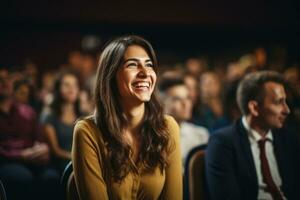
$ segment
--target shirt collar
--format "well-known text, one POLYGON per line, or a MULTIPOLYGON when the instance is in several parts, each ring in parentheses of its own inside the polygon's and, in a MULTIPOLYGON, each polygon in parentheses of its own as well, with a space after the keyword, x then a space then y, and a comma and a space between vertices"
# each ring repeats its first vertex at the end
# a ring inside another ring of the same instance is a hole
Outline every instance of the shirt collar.
MULTIPOLYGON (((256 130, 252 129, 246 119, 246 116, 243 116, 242 119, 242 123, 245 128, 247 131, 249 137, 257 142, 262 139, 262 137, 256 130)), ((265 138, 271 141, 273 141, 273 136, 271 130, 269 130, 266 135, 265 138)))

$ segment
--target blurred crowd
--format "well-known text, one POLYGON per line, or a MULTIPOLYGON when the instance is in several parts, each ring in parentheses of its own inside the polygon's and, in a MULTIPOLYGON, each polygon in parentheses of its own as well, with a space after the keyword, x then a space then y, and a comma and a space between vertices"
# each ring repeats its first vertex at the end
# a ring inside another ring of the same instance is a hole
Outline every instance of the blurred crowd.
MULTIPOLYGON (((67 62, 55 69, 42 69, 33 61, 28 61, 19 67, 0 67, 0 177, 7 189, 10 199, 17 199, 26 195, 40 199, 42 195, 50 199, 56 199, 59 194, 59 180, 64 169, 71 157, 72 138, 74 123, 78 118, 92 114, 94 110, 94 104, 92 96, 94 78, 97 67, 97 56, 77 51, 73 51, 68 54, 67 62)), ((288 103, 292 112, 287 121, 287 126, 291 129, 298 130, 300 119, 300 73, 299 66, 269 65, 270 61, 264 48, 260 47, 237 59, 226 63, 226 67, 210 66, 210 61, 203 57, 191 57, 180 63, 172 65, 161 65, 159 75, 158 88, 166 113, 173 116, 180 126, 181 132, 181 144, 183 161, 190 150, 197 145, 207 143, 210 134, 215 130, 230 124, 237 120, 241 115, 236 103, 236 91, 238 83, 244 75, 250 72, 266 69, 280 71, 288 82, 288 103)))

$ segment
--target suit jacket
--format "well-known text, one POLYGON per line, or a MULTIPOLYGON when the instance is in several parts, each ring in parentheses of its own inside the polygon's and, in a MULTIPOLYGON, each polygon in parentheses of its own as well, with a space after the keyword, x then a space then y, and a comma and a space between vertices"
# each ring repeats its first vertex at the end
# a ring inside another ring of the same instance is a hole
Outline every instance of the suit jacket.
MULTIPOLYGON (((219 130, 212 134, 208 144, 206 155, 206 179, 210 197, 212 199, 218 199, 255 200, 258 196, 258 181, 247 132, 243 125, 241 120, 232 125, 219 130)), ((284 194, 289 200, 300 199, 300 155, 300 145, 299 138, 289 132, 282 130, 272 130, 274 139, 273 142, 275 156, 278 164, 279 171, 282 181, 282 186, 281 188, 284 194)))

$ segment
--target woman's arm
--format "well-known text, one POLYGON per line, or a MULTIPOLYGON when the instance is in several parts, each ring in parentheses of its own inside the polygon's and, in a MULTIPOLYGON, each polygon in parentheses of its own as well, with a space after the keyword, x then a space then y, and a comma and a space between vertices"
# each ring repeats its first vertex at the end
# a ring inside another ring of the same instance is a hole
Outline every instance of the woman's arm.
POLYGON ((46 124, 45 127, 45 135, 47 140, 50 147, 51 152, 57 157, 63 159, 70 160, 71 158, 71 153, 67 151, 66 151, 59 146, 56 134, 56 132, 53 126, 49 124, 46 124))
POLYGON ((108 196, 106 184, 103 177, 102 173, 103 165, 103 161, 100 155, 99 144, 96 142, 98 141, 93 133, 95 131, 92 127, 88 125, 88 122, 84 121, 78 121, 74 129, 74 134, 72 152, 72 158, 74 173, 75 180, 79 195, 80 199, 85 200, 109 200, 108 196))
POLYGON ((166 169, 166 178, 164 187, 163 192, 160 198, 161 199, 166 200, 170 199, 175 200, 181 200, 183 197, 182 178, 183 180, 182 173, 182 164, 180 146, 180 134, 179 127, 175 120, 171 117, 167 117, 167 122, 170 135, 170 139, 172 140, 174 144, 173 149, 169 156, 169 164, 167 168, 166 169))

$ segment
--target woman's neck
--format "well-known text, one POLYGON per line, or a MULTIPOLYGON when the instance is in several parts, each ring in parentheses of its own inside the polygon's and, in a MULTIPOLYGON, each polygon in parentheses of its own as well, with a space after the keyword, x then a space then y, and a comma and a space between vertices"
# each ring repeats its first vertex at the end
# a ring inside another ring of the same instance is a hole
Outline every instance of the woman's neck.
POLYGON ((62 113, 66 113, 75 112, 75 107, 73 103, 65 103, 63 104, 62 105, 62 113))
POLYGON ((124 114, 126 115, 128 122, 128 123, 125 128, 124 133, 124 138, 132 148, 132 158, 135 163, 139 162, 138 161, 139 155, 138 157, 141 147, 141 141, 140 136, 141 138, 140 132, 144 117, 145 109, 145 104, 143 103, 138 105, 132 106, 132 104, 124 106, 123 107, 124 114))
POLYGON ((66 103, 62 105, 61 115, 60 117, 61 121, 65 123, 66 124, 73 124, 77 117, 77 114, 76 113, 74 104, 70 103, 66 103))
POLYGON ((136 132, 140 127, 142 123, 144 117, 145 109, 145 105, 146 104, 142 103, 138 105, 123 105, 123 110, 125 115, 126 115, 128 122, 126 129, 130 131, 131 132, 136 132))

